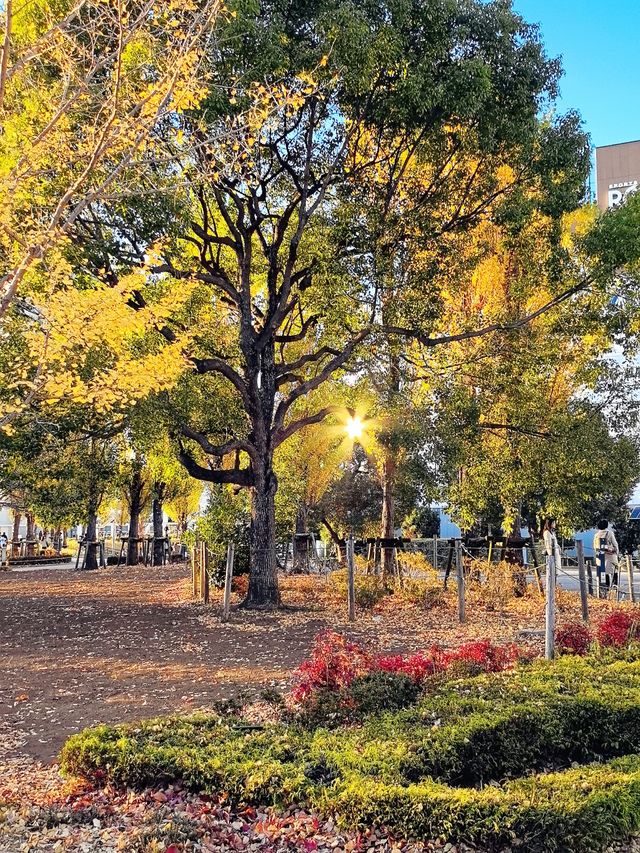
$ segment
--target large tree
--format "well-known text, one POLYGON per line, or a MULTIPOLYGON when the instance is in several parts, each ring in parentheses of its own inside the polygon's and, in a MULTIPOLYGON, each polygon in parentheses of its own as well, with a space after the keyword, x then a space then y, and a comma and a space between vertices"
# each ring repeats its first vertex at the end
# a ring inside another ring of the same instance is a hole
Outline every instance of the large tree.
MULTIPOLYGON (((326 417, 331 405, 297 418, 296 403, 347 366, 365 344, 370 346, 386 334, 413 335, 428 347, 451 341, 444 321, 433 335, 441 299, 441 275, 453 255, 458 235, 482 218, 548 206, 567 209, 576 205, 582 191, 586 147, 575 116, 541 123, 537 116, 553 99, 560 66, 545 57, 536 33, 504 4, 465 0, 425 3, 306 3, 293 0, 285 4, 265 4, 254 17, 243 11, 232 24, 207 106, 166 132, 172 178, 186 216, 157 234, 155 279, 129 296, 131 307, 143 309, 159 290, 184 281, 197 282, 204 295, 189 315, 163 316, 162 334, 172 342, 184 335, 186 352, 197 374, 221 376, 235 391, 245 426, 237 431, 204 432, 182 422, 181 460, 193 476, 216 483, 230 483, 251 490, 252 568, 247 605, 276 606, 279 602, 275 553, 274 451, 297 431, 326 417), (376 272, 380 232, 372 233, 365 216, 344 215, 362 185, 373 187, 377 205, 394 210, 394 235, 401 220, 407 226, 400 236, 408 250, 421 244, 432 262, 418 267, 406 263, 405 274, 394 285, 394 305, 401 306, 403 292, 411 297, 411 311, 386 310, 386 282, 376 272), (265 102, 275 106, 252 109, 257 83, 266 81, 265 102), (231 77, 237 80, 232 90, 218 85, 231 77)), ((86 216, 75 240, 92 246, 92 259, 113 277, 137 255, 139 263, 148 262, 149 229, 137 240, 138 214, 110 221, 99 211, 99 231, 86 216), (106 230, 114 238, 99 242, 106 230)), ((471 319, 463 334, 485 333, 471 319)), ((522 302, 515 312, 522 322, 522 302)))

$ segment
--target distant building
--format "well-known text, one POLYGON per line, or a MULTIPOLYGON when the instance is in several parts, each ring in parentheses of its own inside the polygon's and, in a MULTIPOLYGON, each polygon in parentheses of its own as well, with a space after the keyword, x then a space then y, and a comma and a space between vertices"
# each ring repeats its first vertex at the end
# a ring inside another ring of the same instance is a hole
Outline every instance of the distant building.
POLYGON ((596 185, 597 203, 602 211, 621 204, 629 193, 636 192, 640 183, 640 141, 635 141, 604 146, 596 148, 596 185))

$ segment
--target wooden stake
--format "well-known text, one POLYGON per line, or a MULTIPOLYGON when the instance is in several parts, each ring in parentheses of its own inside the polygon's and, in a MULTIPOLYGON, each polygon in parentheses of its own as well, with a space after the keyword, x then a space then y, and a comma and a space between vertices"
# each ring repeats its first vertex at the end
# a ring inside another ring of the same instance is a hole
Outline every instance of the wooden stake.
POLYGON ((450 574, 454 555, 455 547, 454 541, 452 538, 449 542, 449 547, 448 551, 446 564, 445 569, 443 586, 446 591, 447 588, 448 581, 450 574))
POLYGON ((466 618, 465 609, 465 585, 464 568, 462 556, 462 544, 460 540, 456 540, 455 545, 455 553, 458 589, 458 612, 460 625, 464 623, 466 618))
POLYGON ((200 544, 199 567, 199 597, 202 602, 204 600, 205 588, 205 583, 206 565, 205 560, 206 546, 204 542, 200 544))
POLYGON ((585 623, 589 621, 588 604, 588 591, 586 574, 585 570, 584 549, 584 543, 580 540, 576 540, 576 546, 581 602, 582 618, 585 623))
POLYGON ((226 561, 225 580, 223 600, 223 606, 222 621, 224 622, 228 621, 230 610, 230 600, 233 574, 234 556, 235 546, 233 542, 228 543, 226 561))
POLYGON ((204 568, 203 575, 203 600, 205 604, 209 604, 210 593, 209 584, 209 553, 206 544, 203 544, 203 564, 204 568))
POLYGON ((348 539, 346 544, 347 558, 348 588, 347 589, 348 617, 350 622, 355 622, 355 571, 354 548, 354 540, 352 534, 348 539))
POLYGON ((556 562, 556 553, 552 556, 547 558, 546 589, 545 630, 545 658, 551 661, 554 657, 555 609, 556 562))
POLYGON ((628 553, 625 558, 626 560, 627 576, 628 580, 629 592, 629 598, 632 603, 635 603, 636 599, 635 592, 633 584, 633 569, 632 556, 628 553))

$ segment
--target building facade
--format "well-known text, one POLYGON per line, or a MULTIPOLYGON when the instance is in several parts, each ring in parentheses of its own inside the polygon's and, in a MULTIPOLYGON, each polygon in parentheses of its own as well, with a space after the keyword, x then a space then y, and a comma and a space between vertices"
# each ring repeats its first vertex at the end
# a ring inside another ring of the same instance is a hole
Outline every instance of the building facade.
POLYGON ((640 185, 640 140, 630 142, 615 144, 596 148, 596 186, 597 202, 600 209, 605 210, 620 205, 628 194, 636 191, 640 185))

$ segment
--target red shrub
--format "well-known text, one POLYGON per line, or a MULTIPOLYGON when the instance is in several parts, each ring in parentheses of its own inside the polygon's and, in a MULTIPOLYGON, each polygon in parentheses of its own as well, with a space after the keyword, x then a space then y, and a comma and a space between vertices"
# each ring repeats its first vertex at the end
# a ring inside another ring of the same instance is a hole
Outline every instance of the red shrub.
POLYGON ((625 610, 615 610, 605 617, 598 627, 598 639, 602 646, 611 647, 623 647, 631 640, 638 638, 640 631, 640 624, 636 613, 625 610))
POLYGON ((498 672, 510 668, 518 661, 531 656, 528 651, 513 644, 506 646, 494 645, 488 640, 470 642, 451 650, 446 650, 435 644, 427 651, 404 656, 399 654, 375 657, 362 647, 338 633, 329 630, 317 636, 310 659, 301 664, 295 675, 295 685, 290 696, 294 705, 307 704, 321 691, 338 692, 348 687, 356 677, 376 672, 383 672, 406 675, 416 684, 421 686, 432 676, 452 670, 459 675, 477 672, 498 672))
POLYGON ((585 624, 578 622, 571 622, 561 626, 556 630, 555 637, 555 643, 558 650, 561 654, 573 654, 582 656, 587 654, 592 641, 591 633, 585 624))
POLYGON ((484 672, 497 672, 505 670, 517 662, 521 655, 518 647, 514 645, 504 646, 493 645, 490 640, 481 640, 466 643, 446 653, 445 669, 449 669, 452 665, 461 663, 484 672))
POLYGON ((292 692, 292 698, 295 703, 301 702, 315 691, 323 689, 337 691, 344 687, 348 687, 356 676, 366 674, 374 669, 374 657, 362 647, 336 632, 327 629, 316 638, 310 659, 302 663, 295 674, 295 686, 292 692))
POLYGON ((420 684, 428 677, 443 669, 442 660, 442 650, 437 646, 433 646, 431 650, 426 653, 418 652, 406 658, 401 655, 380 656, 376 662, 378 669, 387 672, 406 675, 412 679, 415 683, 420 684))

